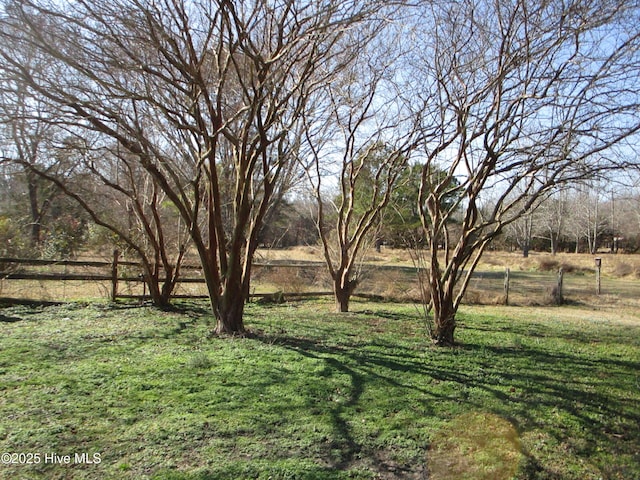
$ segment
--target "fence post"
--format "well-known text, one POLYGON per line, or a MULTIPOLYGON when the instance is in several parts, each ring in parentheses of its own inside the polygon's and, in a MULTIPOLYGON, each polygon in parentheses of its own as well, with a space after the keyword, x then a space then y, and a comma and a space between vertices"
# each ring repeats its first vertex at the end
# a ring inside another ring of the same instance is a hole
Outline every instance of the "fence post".
POLYGON ((561 267, 558 272, 557 283, 557 285, 555 289, 555 303, 560 306, 563 302, 563 270, 561 267))
POLYGON ((509 306, 509 297, 510 277, 510 269, 506 267, 505 273, 504 284, 505 304, 505 305, 509 306))
POLYGON ((596 294, 599 295, 601 294, 601 268, 602 260, 600 257, 596 257, 598 258, 595 258, 596 272, 596 294))
POLYGON ((118 262, 120 253, 118 249, 114 249, 113 253, 112 272, 111 270, 112 278, 112 284, 111 299, 114 303, 116 300, 118 291, 118 262))

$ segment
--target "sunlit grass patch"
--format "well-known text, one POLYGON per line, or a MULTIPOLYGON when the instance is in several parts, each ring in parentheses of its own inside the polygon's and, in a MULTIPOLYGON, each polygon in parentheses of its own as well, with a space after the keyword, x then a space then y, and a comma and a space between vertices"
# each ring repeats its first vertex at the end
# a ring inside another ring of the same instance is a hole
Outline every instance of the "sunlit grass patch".
POLYGON ((510 422, 495 415, 477 412, 470 412, 454 419, 437 432, 433 439, 429 455, 429 468, 432 480, 509 480, 514 476, 522 459, 521 444, 517 431, 510 422))

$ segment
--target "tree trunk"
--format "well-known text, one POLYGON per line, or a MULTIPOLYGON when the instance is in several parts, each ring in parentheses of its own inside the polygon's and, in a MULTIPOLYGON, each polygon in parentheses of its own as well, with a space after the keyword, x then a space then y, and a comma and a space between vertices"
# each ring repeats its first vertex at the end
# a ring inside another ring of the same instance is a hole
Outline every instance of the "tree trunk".
POLYGON ((336 307, 336 311, 342 313, 348 312, 349 310, 350 296, 348 292, 344 289, 336 288, 335 293, 336 307))
POLYGON ((249 295, 249 284, 243 280, 241 261, 239 255, 230 255, 225 275, 222 275, 214 252, 207 248, 199 236, 191 237, 198 251, 209 298, 211 310, 217 322, 214 334, 244 334, 245 330, 243 322, 244 307, 249 295))
POLYGON ((38 205, 38 186, 35 175, 29 171, 27 174, 28 192, 31 218, 30 241, 31 246, 37 248, 41 246, 42 224, 41 226, 42 215, 38 205))
POLYGON ((165 282, 161 287, 159 278, 157 273, 152 271, 150 266, 145 266, 144 280, 149 290, 149 295, 154 306, 164 308, 169 306, 171 297, 172 289, 169 289, 165 282))
POLYGON ((165 268, 166 270, 165 277, 160 290, 160 296, 159 300, 162 306, 169 306, 173 292, 177 281, 178 271, 179 267, 177 266, 175 271, 170 267, 166 266, 165 268))
POLYGON ((433 329, 431 337, 435 345, 443 347, 451 347, 455 345, 454 333, 456 328, 456 308, 454 304, 454 296, 452 288, 439 289, 432 281, 431 286, 431 292, 433 304, 433 329))
POLYGON ((456 311, 453 304, 453 299, 445 294, 445 298, 441 298, 439 302, 434 302, 434 328, 432 338, 435 344, 439 346, 455 346, 454 333, 456 326, 456 321, 455 319, 456 311))
POLYGON ((230 255, 229 271, 223 280, 222 293, 219 298, 218 309, 216 313, 217 321, 215 332, 217 334, 243 335, 246 333, 243 322, 244 308, 249 296, 249 284, 246 278, 250 275, 250 271, 244 273, 239 255, 230 255))
POLYGON ((217 313, 217 324, 215 330, 216 334, 244 335, 245 331, 243 320, 244 307, 246 302, 244 295, 239 292, 234 293, 227 288, 221 300, 220 308, 217 313))
POLYGON ((553 233, 551 233, 550 244, 552 256, 556 256, 557 252, 558 239, 557 238, 553 233))
POLYGON ((353 280, 341 281, 341 276, 340 274, 334 282, 334 291, 336 303, 336 311, 342 313, 349 312, 349 307, 350 299, 357 285, 357 280, 353 280))
POLYGON ((166 295, 164 291, 165 289, 160 287, 160 284, 157 278, 153 278, 151 279, 147 278, 145 280, 149 289, 149 294, 151 298, 153 305, 157 307, 164 308, 169 306, 170 302, 170 294, 166 295))

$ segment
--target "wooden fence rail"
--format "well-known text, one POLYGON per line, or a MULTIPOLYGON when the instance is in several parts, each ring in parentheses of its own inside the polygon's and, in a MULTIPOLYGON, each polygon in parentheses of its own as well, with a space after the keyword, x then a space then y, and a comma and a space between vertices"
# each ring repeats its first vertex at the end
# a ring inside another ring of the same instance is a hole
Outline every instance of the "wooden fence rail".
MULTIPOLYGON (((132 269, 138 269, 141 273, 143 269, 142 263, 131 261, 123 261, 119 259, 119 253, 114 251, 113 261, 93 261, 42 259, 30 259, 11 257, 0 257, 0 280, 23 280, 61 282, 67 281, 108 282, 111 286, 110 297, 112 301, 119 299, 149 299, 145 288, 142 295, 120 293, 118 289, 121 282, 146 283, 143 273, 137 275, 121 274, 124 266, 128 272, 132 269), (64 267, 102 269, 103 273, 44 272, 25 271, 24 267, 64 267)), ((297 269, 313 267, 321 268, 325 265, 321 262, 302 262, 286 263, 279 261, 271 263, 255 263, 253 267, 264 268, 288 268, 297 269)), ((329 291, 317 291, 315 292, 295 292, 287 293, 287 297, 305 297, 334 295, 329 291)), ((181 277, 177 283, 183 284, 205 284, 204 276, 198 277, 181 277)), ((194 299, 208 298, 208 295, 188 294, 174 294, 171 298, 194 299)), ((201 266, 185 264, 180 267, 182 271, 202 271, 201 266)), ((271 297, 275 293, 251 293, 251 297, 260 298, 271 297)))
MULTIPOLYGON (((571 299, 592 297, 601 294, 636 300, 640 295, 640 281, 607 278, 604 286, 599 269, 592 274, 569 275, 555 271, 542 272, 506 271, 479 271, 474 273, 465 297, 465 303, 495 303, 518 304, 554 302, 561 303, 565 297, 571 299)), ((107 295, 112 299, 148 299, 142 265, 138 262, 121 260, 115 251, 113 261, 28 259, 9 257, 0 258, 0 292, 10 281, 63 282, 95 282, 100 295, 107 295), (122 284, 126 284, 122 291, 118 291, 122 284)), ((281 260, 254 263, 252 283, 260 292, 252 291, 251 298, 270 297, 280 290, 287 297, 333 296, 331 284, 324 262, 296 261, 281 260)), ((416 276, 418 269, 411 266, 367 265, 355 296, 378 299, 382 298, 418 301, 421 297, 416 276)), ((202 289, 188 285, 206 284, 199 265, 185 264, 180 267, 186 276, 180 278, 173 298, 207 298, 202 289)), ((41 285, 18 284, 16 288, 6 287, 20 295, 30 296, 32 290, 39 288, 46 293, 45 298, 57 299, 59 291, 57 287, 50 289, 41 285), (48 294, 49 290, 54 290, 55 294, 48 294)))

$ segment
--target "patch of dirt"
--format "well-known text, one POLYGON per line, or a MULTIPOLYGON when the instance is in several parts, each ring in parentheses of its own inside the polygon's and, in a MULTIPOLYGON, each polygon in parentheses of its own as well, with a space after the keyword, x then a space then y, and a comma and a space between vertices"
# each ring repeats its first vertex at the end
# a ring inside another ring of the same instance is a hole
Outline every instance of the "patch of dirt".
MULTIPOLYGON (((409 465, 403 465, 394 460, 394 455, 392 451, 387 449, 377 451, 372 458, 352 462, 347 467, 352 469, 363 467, 367 470, 376 472, 376 479, 385 480, 428 480, 429 476, 426 462, 409 465)), ((426 458, 426 450, 425 452, 425 460, 426 458)))

